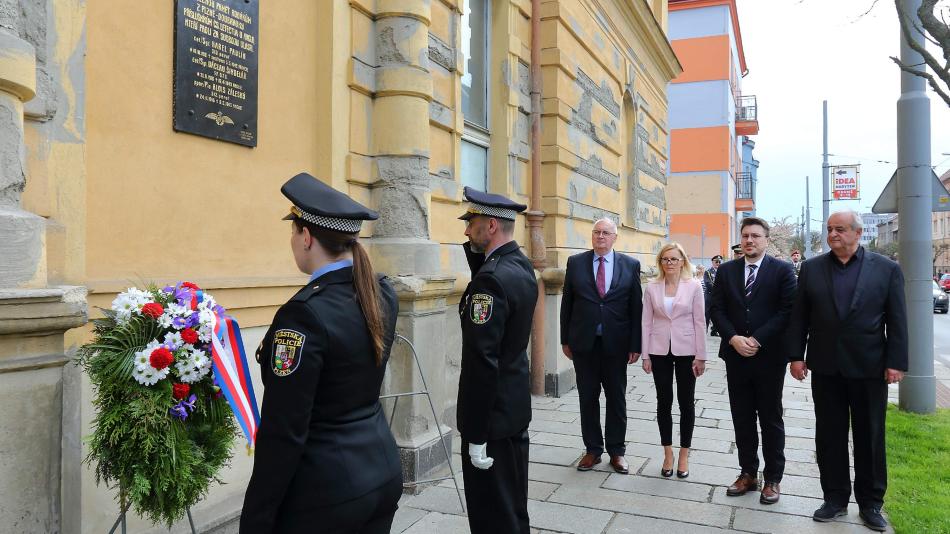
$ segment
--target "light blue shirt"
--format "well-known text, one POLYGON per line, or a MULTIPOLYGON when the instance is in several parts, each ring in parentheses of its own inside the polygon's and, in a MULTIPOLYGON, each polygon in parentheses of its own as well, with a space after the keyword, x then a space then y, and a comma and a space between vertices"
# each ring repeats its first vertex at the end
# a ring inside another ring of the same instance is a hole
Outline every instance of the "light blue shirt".
POLYGON ((327 273, 354 265, 352 259, 344 259, 325 265, 314 271, 310 279, 311 282, 327 273))
MULTIPOLYGON (((605 293, 610 290, 614 263, 614 251, 612 250, 605 255, 604 254, 605 285, 605 293)), ((593 255, 593 271, 596 286, 597 273, 599 266, 598 256, 596 252, 593 255)))

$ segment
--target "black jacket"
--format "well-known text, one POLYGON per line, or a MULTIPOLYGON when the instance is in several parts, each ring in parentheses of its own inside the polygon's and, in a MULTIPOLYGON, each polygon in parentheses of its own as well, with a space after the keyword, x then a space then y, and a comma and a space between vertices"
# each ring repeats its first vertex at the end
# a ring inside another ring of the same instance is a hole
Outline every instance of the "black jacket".
POLYGON ((883 378, 885 368, 906 371, 908 366, 908 338, 903 275, 899 265, 883 256, 869 251, 864 251, 854 295, 847 315, 840 318, 834 301, 832 284, 833 254, 827 253, 805 261, 800 270, 797 292, 789 328, 790 360, 795 361, 805 360, 810 371, 821 374, 840 374, 848 378, 883 378))
POLYGON ((719 356, 724 359, 746 360, 755 365, 776 365, 783 366, 787 364, 788 350, 784 343, 784 335, 788 324, 796 289, 796 278, 791 264, 765 255, 757 272, 750 297, 745 298, 745 262, 743 258, 729 261, 720 265, 711 291, 710 316, 721 338, 719 356), (735 335, 755 338, 762 346, 754 356, 746 358, 738 354, 728 341, 735 335))
POLYGON ((394 336, 398 302, 394 291, 385 279, 380 279, 381 307, 384 317, 384 364, 376 366, 370 333, 354 292, 352 266, 323 274, 303 288, 280 308, 258 351, 264 388, 261 421, 257 435, 254 465, 243 508, 240 527, 242 534, 274 532, 275 524, 292 521, 294 509, 340 503, 366 494, 402 474, 398 451, 379 402, 380 389, 394 336))
POLYGON ((561 344, 569 346, 572 352, 586 352, 592 350, 595 341, 597 324, 602 324, 602 340, 605 353, 612 355, 625 355, 630 352, 641 353, 641 333, 642 289, 640 283, 640 265, 638 260, 619 252, 614 252, 615 263, 609 289, 602 299, 598 293, 593 271, 594 252, 591 250, 568 257, 560 312, 561 344))
POLYGON ((462 335, 462 356, 457 409, 458 427, 463 439, 477 444, 514 435, 526 429, 531 419, 530 381, 527 349, 538 292, 534 268, 514 240, 495 250, 487 259, 481 254, 471 253, 466 242, 464 246, 473 275, 459 304, 462 335))

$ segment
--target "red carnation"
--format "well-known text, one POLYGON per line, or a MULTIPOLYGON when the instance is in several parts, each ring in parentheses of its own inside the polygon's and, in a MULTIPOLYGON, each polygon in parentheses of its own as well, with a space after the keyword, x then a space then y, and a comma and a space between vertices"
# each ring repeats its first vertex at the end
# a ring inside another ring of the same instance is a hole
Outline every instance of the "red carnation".
POLYGON ((197 332, 192 328, 187 328, 181 331, 181 335, 184 342, 190 344, 194 344, 198 342, 199 336, 197 332))
POLYGON ((174 383, 172 387, 173 387, 173 397, 178 400, 181 400, 186 398, 190 392, 190 385, 182 383, 174 383))
POLYGON ((164 347, 159 347, 152 352, 149 358, 149 362, 152 367, 158 370, 166 369, 174 360, 173 356, 170 350, 164 347))
POLYGON ((200 290, 200 289, 196 284, 189 282, 181 282, 181 287, 187 288, 196 291, 200 290))
POLYGON ((143 314, 157 319, 159 317, 164 313, 164 309, 162 305, 158 303, 152 302, 144 305, 141 311, 143 314))

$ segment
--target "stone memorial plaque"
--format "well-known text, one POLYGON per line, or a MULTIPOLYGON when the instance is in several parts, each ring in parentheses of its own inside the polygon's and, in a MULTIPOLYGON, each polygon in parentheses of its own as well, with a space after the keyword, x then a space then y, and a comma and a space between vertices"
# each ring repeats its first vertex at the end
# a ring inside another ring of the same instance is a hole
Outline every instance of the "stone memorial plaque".
POLYGON ((173 128, 180 131, 253 147, 257 145, 259 0, 175 0, 175 24, 173 128))

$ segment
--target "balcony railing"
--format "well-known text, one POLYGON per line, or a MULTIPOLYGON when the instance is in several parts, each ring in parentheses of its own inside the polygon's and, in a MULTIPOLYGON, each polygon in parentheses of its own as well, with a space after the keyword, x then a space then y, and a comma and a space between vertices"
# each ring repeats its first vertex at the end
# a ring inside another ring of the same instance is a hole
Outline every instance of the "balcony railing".
POLYGON ((750 172, 740 172, 736 174, 736 198, 739 200, 755 200, 755 182, 750 172))
POLYGON ((750 96, 739 96, 736 100, 736 121, 757 121, 757 102, 755 94, 750 96))

